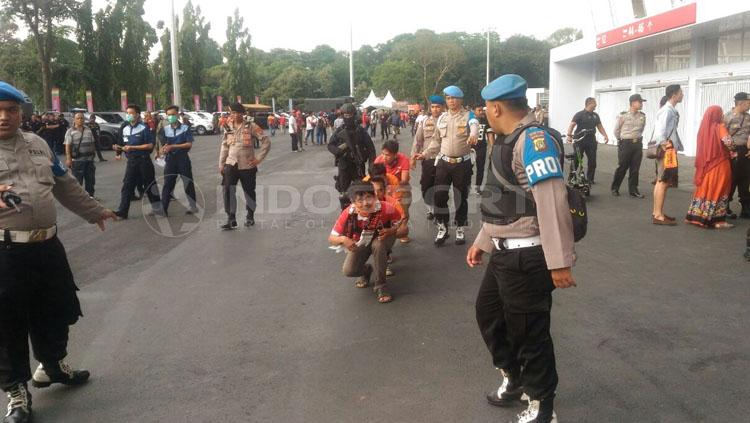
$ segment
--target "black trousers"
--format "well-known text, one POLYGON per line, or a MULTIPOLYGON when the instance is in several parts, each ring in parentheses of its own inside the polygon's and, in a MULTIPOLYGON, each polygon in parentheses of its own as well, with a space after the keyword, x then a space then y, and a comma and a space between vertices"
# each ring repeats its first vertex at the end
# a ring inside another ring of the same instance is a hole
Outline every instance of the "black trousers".
POLYGON ((161 202, 159 194, 158 186, 155 180, 155 170, 152 162, 150 156, 135 156, 127 159, 126 169, 121 192, 121 200, 118 210, 119 214, 127 217, 129 210, 132 196, 136 187, 139 182, 143 184, 145 188, 145 192, 154 210, 161 210, 161 202))
POLYGON ((436 167, 434 163, 434 159, 426 159, 422 161, 422 170, 420 180, 421 194, 426 205, 431 206, 435 206, 434 197, 434 191, 436 171, 436 167))
POLYGON ((224 208, 227 215, 235 218, 237 205, 236 196, 236 188, 239 181, 241 183, 246 204, 247 217, 254 218, 256 206, 256 184, 257 168, 239 170, 237 165, 224 165, 223 192, 224 208))
POLYGON ((164 169, 164 184, 161 197, 163 210, 167 212, 176 183, 178 176, 181 178, 188 201, 190 209, 196 208, 196 193, 193 179, 192 168, 190 158, 186 155, 175 157, 171 157, 167 159, 164 169))
MULTIPOLYGON (((593 183, 596 169, 596 160, 598 143, 594 140, 585 139, 574 144, 574 147, 577 154, 584 154, 587 158, 587 168, 586 177, 589 182, 593 183)), ((574 170, 577 170, 577 162, 575 162, 574 170)))
POLYGON ((290 133, 291 138, 292 150, 293 151, 298 151, 298 138, 296 133, 290 133))
POLYGON ((514 374, 519 374, 525 393, 535 400, 542 399, 554 394, 558 381, 553 344, 550 333, 550 314, 552 302, 551 293, 555 288, 541 246, 514 250, 494 251, 491 255, 476 301, 476 317, 481 334, 492 356, 494 366, 514 374))
POLYGON ((473 147, 475 151, 476 155, 476 167, 477 171, 476 175, 475 184, 477 188, 481 188, 484 178, 486 168, 485 167, 487 155, 487 145, 486 140, 485 142, 479 143, 473 147))
POLYGON ((81 160, 73 162, 72 171, 79 184, 83 185, 87 193, 92 197, 94 196, 95 188, 95 170, 96 168, 93 160, 81 160))
POLYGON ((633 143, 632 141, 621 141, 618 147, 618 166, 614 173, 614 177, 611 190, 619 190, 626 173, 629 172, 628 185, 630 195, 638 192, 639 169, 641 165, 643 153, 643 146, 642 142, 633 143))
POLYGON ((439 160, 436 167, 435 188, 434 199, 436 208, 435 213, 437 222, 450 226, 450 215, 448 206, 449 192, 452 184, 454 190, 455 224, 458 226, 466 226, 468 223, 468 196, 472 173, 472 161, 465 161, 460 163, 454 164, 439 160))
POLYGON ((748 150, 746 146, 738 146, 737 150, 738 156, 736 159, 730 161, 732 168, 732 189, 730 193, 730 201, 732 201, 734 194, 736 188, 737 194, 739 200, 742 205, 743 210, 750 212, 750 159, 744 156, 747 154, 748 150))
POLYGON ((36 358, 41 363, 53 363, 63 359, 67 354, 69 326, 75 323, 82 315, 79 301, 76 294, 77 290, 64 248, 57 237, 42 242, 23 244, 4 241, 0 245, 0 389, 6 390, 14 384, 26 382, 32 378, 29 360, 29 338, 36 358))

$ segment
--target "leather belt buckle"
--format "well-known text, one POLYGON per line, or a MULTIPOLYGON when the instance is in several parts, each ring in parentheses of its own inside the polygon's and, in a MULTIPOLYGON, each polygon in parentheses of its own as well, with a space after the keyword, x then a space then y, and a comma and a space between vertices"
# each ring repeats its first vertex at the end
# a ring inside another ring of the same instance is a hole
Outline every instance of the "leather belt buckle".
POLYGON ((30 231, 29 238, 29 242, 39 242, 43 241, 47 239, 47 229, 35 229, 30 231))
POLYGON ((492 241, 498 251, 502 251, 506 250, 504 243, 505 240, 501 238, 491 238, 492 241))

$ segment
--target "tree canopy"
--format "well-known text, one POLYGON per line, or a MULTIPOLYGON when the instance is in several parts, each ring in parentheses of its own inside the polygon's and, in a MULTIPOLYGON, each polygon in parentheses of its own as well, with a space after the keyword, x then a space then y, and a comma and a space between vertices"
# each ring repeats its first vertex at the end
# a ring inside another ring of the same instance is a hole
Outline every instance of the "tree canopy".
MULTIPOLYGON (((161 22, 154 28, 144 18, 144 0, 115 0, 98 11, 92 10, 91 0, 0 0, 4 10, 0 15, 0 78, 18 86, 28 93, 40 110, 50 107, 50 89, 59 86, 64 109, 85 106, 85 90, 91 90, 97 110, 119 109, 120 90, 126 90, 131 102, 145 103, 145 93, 153 93, 155 103, 161 107, 172 102, 170 29, 161 22), (25 25, 29 35, 24 41, 14 38, 19 25, 25 25), (162 50, 154 60, 149 60, 149 52, 158 42, 162 50), (72 21, 74 28, 63 25, 72 21)), ((251 30, 237 9, 226 20, 226 42, 220 45, 209 36, 210 26, 199 7, 188 1, 179 17, 177 38, 180 58, 182 105, 192 105, 192 95, 200 95, 205 109, 215 110, 217 96, 223 96, 227 103, 239 95, 248 102, 256 96, 269 103, 272 97, 284 105, 289 98, 349 96, 348 52, 337 51, 328 45, 321 45, 309 52, 286 49, 260 50, 252 46, 251 30)), ((353 52, 355 99, 361 102, 373 88, 381 97, 389 89, 398 100, 421 102, 447 85, 458 85, 465 91, 467 102, 480 102, 479 92, 485 83, 486 34, 456 32, 443 34, 422 28, 414 33, 402 34, 375 46, 365 45, 353 52)), ((517 34, 501 41, 496 33, 490 33, 490 79, 505 73, 517 73, 525 77, 533 88, 547 86, 550 48, 580 38, 580 31, 564 27, 543 40, 517 34)))

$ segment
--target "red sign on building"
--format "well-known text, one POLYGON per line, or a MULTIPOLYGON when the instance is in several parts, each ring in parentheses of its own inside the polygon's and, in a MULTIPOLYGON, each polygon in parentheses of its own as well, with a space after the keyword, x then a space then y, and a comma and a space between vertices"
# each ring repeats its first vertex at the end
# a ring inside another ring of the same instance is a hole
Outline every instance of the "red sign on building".
POLYGON ((685 6, 677 8, 661 14, 639 20, 633 23, 597 35, 596 44, 598 49, 604 48, 619 44, 673 29, 696 23, 697 17, 696 3, 692 3, 685 6))

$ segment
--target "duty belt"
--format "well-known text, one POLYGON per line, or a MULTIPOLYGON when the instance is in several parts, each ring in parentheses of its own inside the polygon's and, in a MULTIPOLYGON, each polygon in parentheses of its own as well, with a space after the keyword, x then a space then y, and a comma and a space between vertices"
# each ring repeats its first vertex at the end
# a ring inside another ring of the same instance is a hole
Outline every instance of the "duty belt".
POLYGON ((441 153, 438 157, 439 159, 444 161, 448 163, 455 164, 461 163, 465 161, 469 161, 471 158, 471 154, 469 154, 459 157, 452 157, 442 154, 441 153))
POLYGON ((35 229, 27 231, 20 231, 4 229, 4 240, 16 243, 33 243, 42 242, 51 239, 56 235, 57 229, 56 225, 49 228, 43 229, 35 229))
POLYGON ((637 143, 641 143, 643 139, 643 137, 638 137, 640 138, 632 139, 625 139, 619 140, 622 142, 628 142, 637 143))
POLYGON ((492 238, 492 242, 493 242, 497 250, 513 250, 517 249, 533 247, 537 246, 541 246, 541 237, 537 235, 537 236, 522 238, 492 238))

